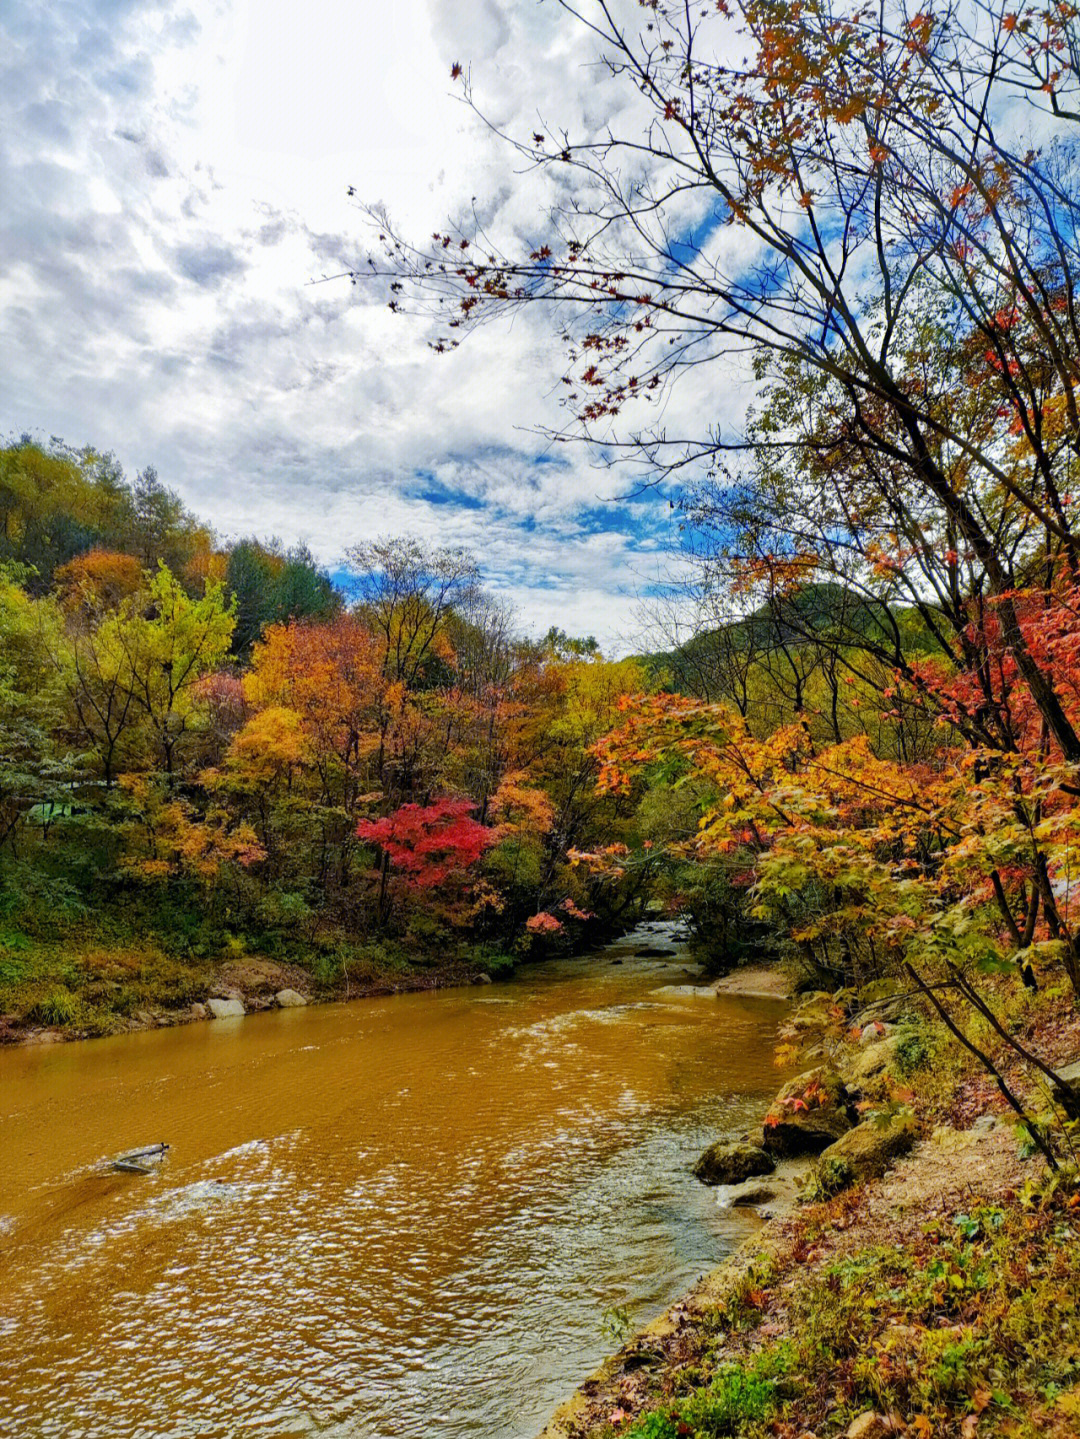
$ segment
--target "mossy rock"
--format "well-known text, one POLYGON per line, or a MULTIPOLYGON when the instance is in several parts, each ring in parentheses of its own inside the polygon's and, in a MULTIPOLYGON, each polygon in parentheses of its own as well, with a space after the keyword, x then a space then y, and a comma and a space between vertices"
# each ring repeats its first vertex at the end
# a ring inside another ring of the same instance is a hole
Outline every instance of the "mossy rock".
POLYGON ((764 1120, 763 1146, 768 1153, 784 1157, 820 1153, 844 1135, 852 1126, 847 1089, 839 1073, 828 1066, 819 1066, 789 1081, 774 1100, 764 1120))
POLYGON ((840 1139, 822 1152, 817 1166, 816 1177, 819 1189, 824 1193, 835 1193, 842 1189, 883 1175, 893 1162, 910 1151, 917 1136, 916 1126, 911 1119, 894 1119, 884 1126, 873 1121, 866 1121, 851 1129, 840 1139))
POLYGON ((800 1011, 813 1007, 830 1007, 833 1003, 833 996, 829 992, 819 989, 799 992, 796 1008, 800 1011))
POLYGON ((771 1174, 775 1168, 775 1160, 761 1147, 744 1142, 718 1141, 707 1148, 696 1162, 693 1172, 702 1183, 712 1186, 741 1184, 745 1180, 771 1174))
POLYGON ((900 1035, 889 1034, 876 1042, 855 1049, 844 1061, 843 1070, 845 1080, 858 1086, 864 1082, 889 1070, 897 1059, 900 1046, 900 1035))
POLYGON ((861 986, 857 993, 859 1002, 864 1005, 890 1000, 898 994, 898 985, 893 979, 878 979, 861 986))

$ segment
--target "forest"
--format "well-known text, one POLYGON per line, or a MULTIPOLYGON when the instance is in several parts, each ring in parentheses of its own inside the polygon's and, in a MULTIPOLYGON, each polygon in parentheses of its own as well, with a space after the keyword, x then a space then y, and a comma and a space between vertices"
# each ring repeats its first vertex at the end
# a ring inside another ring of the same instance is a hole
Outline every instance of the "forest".
POLYGON ((653 862, 640 844, 634 804, 596 789, 596 743, 615 723, 621 698, 646 686, 639 663, 604 660, 595 643, 552 631, 540 642, 521 638, 508 609, 485 594, 471 557, 406 538, 363 542, 349 550, 349 573, 336 585, 307 552, 249 538, 223 548, 150 469, 129 483, 110 456, 22 439, 0 451, 0 654, 0 1005, 9 1021, 102 1033, 150 1006, 179 1014, 213 987, 220 964, 255 955, 301 963, 328 993, 373 983, 441 982, 448 974, 497 973, 530 954, 571 951, 588 931, 618 930, 642 912, 653 862), (628 853, 619 879, 595 878, 568 853, 616 845, 628 853))

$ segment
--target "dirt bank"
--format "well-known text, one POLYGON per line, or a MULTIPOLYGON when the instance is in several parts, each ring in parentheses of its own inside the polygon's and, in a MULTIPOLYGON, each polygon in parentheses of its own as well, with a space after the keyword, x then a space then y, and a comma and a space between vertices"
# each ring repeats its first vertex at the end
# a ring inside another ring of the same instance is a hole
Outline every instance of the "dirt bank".
POLYGON ((766 966, 762 965, 738 969, 716 981, 710 987, 714 993, 748 997, 790 999, 793 994, 793 984, 791 976, 779 965, 766 966))

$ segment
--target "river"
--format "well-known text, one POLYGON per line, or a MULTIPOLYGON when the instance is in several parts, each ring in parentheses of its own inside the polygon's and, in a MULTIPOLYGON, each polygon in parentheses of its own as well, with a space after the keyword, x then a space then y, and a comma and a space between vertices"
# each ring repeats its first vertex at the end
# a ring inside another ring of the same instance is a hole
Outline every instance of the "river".
POLYGON ((644 1323, 740 1242, 758 1221, 725 1209, 689 1173, 700 1147, 758 1116, 777 1085, 771 1046, 782 1007, 773 1000, 699 998, 680 991, 689 963, 668 930, 656 926, 586 958, 535 967, 509 983, 283 1011, 86 1042, 0 1051, 0 1434, 26 1439, 185 1439, 189 1436, 331 1436, 352 1439, 529 1439, 578 1381, 613 1347, 614 1310, 644 1323), (149 1177, 105 1171, 103 1157, 160 1140, 172 1144, 167 1161, 149 1177))

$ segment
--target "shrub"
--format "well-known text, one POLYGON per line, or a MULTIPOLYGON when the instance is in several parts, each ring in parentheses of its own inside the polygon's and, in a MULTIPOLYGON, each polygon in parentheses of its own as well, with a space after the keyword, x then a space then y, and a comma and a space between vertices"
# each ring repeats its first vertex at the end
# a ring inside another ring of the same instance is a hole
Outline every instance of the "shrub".
POLYGON ((695 1392, 669 1409, 646 1415, 639 1419, 629 1432, 633 1439, 674 1439, 689 1432, 704 1439, 721 1439, 741 1433, 744 1425, 770 1419, 780 1407, 780 1382, 793 1366, 793 1354, 790 1344, 784 1343, 763 1351, 743 1364, 728 1364, 719 1369, 708 1386, 695 1392))
POLYGON ((79 1003, 75 995, 65 988, 57 987, 38 1000, 30 1007, 27 1016, 32 1022, 52 1027, 63 1027, 73 1024, 79 1016, 79 1003))
POLYGON ((506 979, 511 977, 514 971, 516 963, 514 956, 503 953, 484 956, 480 962, 483 969, 492 979, 506 979))

